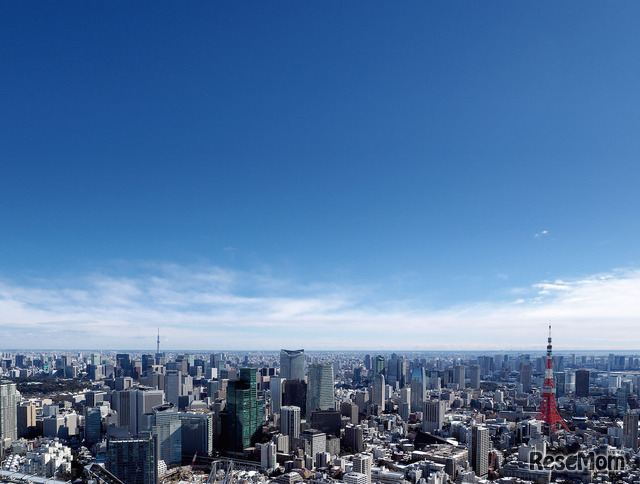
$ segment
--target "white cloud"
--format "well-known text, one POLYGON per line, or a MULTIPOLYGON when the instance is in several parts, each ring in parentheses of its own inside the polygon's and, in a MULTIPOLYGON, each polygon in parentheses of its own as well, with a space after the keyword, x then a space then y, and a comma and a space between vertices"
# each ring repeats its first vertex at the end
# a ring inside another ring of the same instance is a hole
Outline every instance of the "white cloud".
POLYGON ((550 233, 546 230, 542 230, 541 232, 535 234, 534 237, 539 238, 543 236, 549 235, 547 234, 550 233))
POLYGON ((553 323, 556 346, 561 349, 635 349, 640 347, 640 340, 635 329, 640 321, 640 270, 618 270, 577 279, 544 281, 512 290, 512 299, 496 302, 461 303, 444 309, 430 310, 416 300, 389 300, 371 288, 332 284, 301 284, 264 273, 233 271, 217 267, 192 268, 175 265, 148 265, 135 277, 92 274, 75 280, 34 281, 32 285, 0 282, 0 332, 3 348, 106 348, 137 349, 154 348, 156 327, 160 326, 165 347, 179 349, 274 349, 289 345, 315 349, 331 348, 394 349, 540 349, 544 347, 546 326, 549 320, 553 323))

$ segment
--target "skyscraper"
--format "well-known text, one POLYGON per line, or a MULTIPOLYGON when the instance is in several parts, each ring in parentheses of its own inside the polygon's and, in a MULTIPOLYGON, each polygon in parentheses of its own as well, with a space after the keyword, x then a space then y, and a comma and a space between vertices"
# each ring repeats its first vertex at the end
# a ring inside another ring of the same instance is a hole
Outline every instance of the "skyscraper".
POLYGON ((301 409, 296 406, 283 406, 280 410, 280 425, 281 433, 289 436, 289 442, 292 442, 294 438, 300 438, 301 409))
POLYGON ((446 402, 439 400, 429 400, 424 402, 423 421, 423 432, 434 432, 442 429, 444 422, 444 417, 446 409, 446 402))
POLYGON ((16 388, 16 384, 8 381, 0 381, 0 442, 5 439, 10 439, 15 440, 18 438, 17 425, 17 411, 18 397, 16 388))
POLYGON ((165 383, 164 391, 166 399, 166 401, 173 404, 177 407, 179 404, 179 398, 182 394, 182 372, 177 370, 168 370, 165 375, 164 379, 165 383))
POLYGON ((385 396, 385 386, 386 388, 385 378, 383 374, 376 374, 374 378, 372 392, 372 399, 371 404, 376 405, 382 410, 384 410, 385 396))
POLYGON ((197 452, 200 456, 208 456, 212 455, 213 449, 213 414, 201 412, 186 412, 178 414, 180 420, 181 428, 182 454, 193 455, 197 452))
POLYGON ((422 410, 423 404, 425 400, 426 394, 426 389, 424 373, 424 368, 415 368, 412 374, 412 378, 410 386, 411 393, 410 394, 410 408, 411 412, 417 412, 422 410), (416 370, 421 370, 423 378, 420 378, 420 375, 415 374, 416 370))
POLYGON ((406 361, 404 356, 399 356, 394 353, 389 361, 387 378, 388 384, 394 387, 397 382, 401 388, 405 384, 406 361))
POLYGON ((480 387, 481 375, 481 370, 480 365, 476 364, 472 364, 470 367, 470 385, 472 389, 479 389, 480 387))
POLYGON ((616 409, 618 414, 621 415, 627 413, 628 403, 628 389, 625 387, 621 387, 617 389, 616 398, 616 409))
POLYGON ((333 365, 326 363, 317 363, 309 366, 309 382, 307 390, 307 418, 309 418, 313 410, 329 410, 335 408, 334 393, 333 365))
POLYGON ((227 405, 222 416, 222 441, 230 451, 240 452, 254 443, 257 437, 257 433, 263 422, 264 401, 257 398, 257 368, 240 368, 239 380, 230 382, 227 387, 227 405))
POLYGON ((291 379, 304 380, 305 374, 305 354, 303 349, 297 350, 290 350, 282 349, 280 353, 280 376, 286 379, 291 379))
POLYGON ((589 381, 590 375, 589 370, 584 369, 580 369, 575 371, 576 386, 575 393, 577 397, 589 397, 589 381))
POLYGON ((118 412, 118 417, 119 425, 128 428, 132 436, 137 436, 140 432, 150 430, 143 427, 142 415, 147 414, 152 412, 154 407, 162 405, 164 398, 164 394, 162 390, 146 390, 129 388, 125 390, 112 392, 111 399, 112 408, 118 412))
POLYGON ((155 440, 156 446, 156 455, 158 460, 164 460, 167 465, 176 464, 181 463, 182 453, 181 426, 177 409, 173 404, 167 403, 153 408, 152 423, 152 434, 155 440))
POLYGON ((520 382, 522 385, 524 393, 531 393, 532 387, 532 364, 528 361, 522 361, 520 367, 520 382))
POLYGON ((271 403, 270 410, 272 414, 279 414, 282 406, 283 388, 283 384, 286 380, 281 377, 270 377, 270 389, 271 403))
POLYGON ((489 430, 487 427, 474 425, 472 428, 469 454, 470 452, 470 463, 477 477, 486 477, 488 474, 489 452, 489 430))
POLYGON ((455 384, 459 384, 460 388, 463 389, 465 388, 465 366, 461 365, 456 365, 454 368, 454 378, 453 383, 455 384))
POLYGON ((85 415, 84 435, 85 443, 84 445, 90 448, 93 444, 100 442, 102 437, 102 419, 100 407, 85 407, 84 411, 85 415))
POLYGON ((638 431, 639 417, 638 412, 636 410, 625 413, 623 420, 623 434, 624 438, 623 445, 628 448, 633 449, 636 453, 638 450, 638 439, 639 435, 638 431))
POLYGON ((384 356, 380 355, 377 355, 373 360, 372 364, 373 364, 374 375, 384 373, 385 369, 385 360, 384 356))
POLYGON ((157 480, 157 462, 155 452, 154 440, 151 437, 142 439, 109 440, 107 445, 106 462, 106 469, 127 484, 156 484, 157 480))
POLYGON ((29 438, 35 435, 36 431, 36 407, 33 402, 27 401, 19 402, 17 409, 17 426, 18 438, 29 438))
POLYGON ((307 390, 308 386, 306 382, 299 380, 286 380, 283 387, 282 406, 298 406, 301 410, 301 415, 306 416, 307 414, 306 410, 307 404, 307 390))

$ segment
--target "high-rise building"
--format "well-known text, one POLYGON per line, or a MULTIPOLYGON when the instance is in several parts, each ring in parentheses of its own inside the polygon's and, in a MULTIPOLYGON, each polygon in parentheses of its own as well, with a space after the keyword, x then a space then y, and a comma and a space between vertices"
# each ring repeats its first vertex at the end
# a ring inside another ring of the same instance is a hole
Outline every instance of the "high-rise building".
POLYGON ((385 376, 382 374, 376 374, 374 378, 372 391, 372 395, 371 404, 378 406, 382 410, 384 410, 385 398, 385 386, 386 388, 385 380, 385 376))
MULTIPOLYGON (((420 378, 415 375, 415 368, 412 375, 412 379, 410 387, 411 392, 410 393, 410 408, 411 412, 420 412, 423 408, 423 404, 425 400, 426 396, 426 391, 425 380, 420 378)), ((420 369, 424 375, 424 368, 420 368, 420 369)))
POLYGON ((164 391, 167 402, 173 404, 178 408, 179 402, 179 397, 182 396, 182 380, 182 372, 177 370, 168 370, 165 375, 164 380, 164 384, 165 386, 164 391))
POLYGON ((18 438, 17 425, 17 415, 18 395, 17 393, 16 384, 8 381, 0 381, 0 443, 5 439, 15 440, 18 438))
POLYGON ((315 460, 316 454, 326 452, 326 434, 316 429, 308 429, 300 433, 300 437, 305 444, 305 453, 310 456, 315 460))
POLYGON ((146 438, 142 439, 109 440, 107 444, 106 463, 106 469, 127 484, 156 484, 157 480, 157 463, 155 451, 156 451, 153 438, 146 438))
POLYGON ((31 401, 23 401, 18 404, 17 411, 17 428, 18 438, 29 438, 34 436, 36 432, 36 407, 31 401))
POLYGON ((156 446, 156 455, 158 460, 162 460, 168 465, 180 463, 182 458, 181 424, 178 415, 178 409, 171 403, 167 403, 153 408, 152 419, 152 434, 155 440, 156 446))
POLYGON ((472 364, 470 367, 470 385, 472 389, 479 389, 480 387, 481 375, 481 369, 480 365, 476 364, 472 364))
POLYGON ((520 382, 522 385, 524 393, 531 393, 532 387, 532 366, 530 361, 522 361, 520 368, 520 382))
POLYGON ((366 483, 371 484, 371 469, 373 461, 373 455, 368 452, 362 452, 353 457, 353 471, 358 473, 363 474, 367 477, 366 483))
POLYGON ((460 388, 463 389, 465 388, 465 366, 463 365, 455 365, 454 369, 453 382, 455 384, 459 384, 460 388))
POLYGON ((188 455, 193 455, 197 452, 201 456, 208 456, 212 455, 213 449, 213 414, 200 412, 186 412, 178 414, 180 420, 181 426, 182 453, 188 455))
POLYGON ((638 412, 634 410, 625 414, 623 420, 623 445, 627 448, 633 449, 636 453, 638 450, 638 445, 639 431, 638 433, 639 416, 638 412))
POLYGON ((576 387, 575 391, 576 397, 589 397, 589 381, 590 375, 589 370, 584 369, 580 369, 575 372, 576 387))
POLYGON ((628 389, 625 387, 621 387, 617 389, 616 396, 616 409, 618 414, 621 415, 627 413, 628 405, 628 389))
POLYGON ((446 409, 446 402, 441 400, 429 400, 424 402, 423 419, 423 431, 431 433, 442 429, 444 422, 444 417, 446 409))
POLYGON ((271 401, 270 410, 272 414, 279 414, 282 405, 283 389, 285 379, 281 377, 270 377, 270 391, 271 401))
POLYGON ((143 427, 142 415, 152 413, 153 408, 163 404, 164 400, 164 392, 161 390, 152 390, 134 389, 130 388, 122 391, 114 391, 111 395, 111 405, 113 409, 117 411, 119 425, 123 427, 127 427, 132 436, 137 436, 143 431, 148 431, 149 429, 143 427))
POLYGON ((309 418, 313 410, 326 410, 335 409, 334 388, 333 365, 325 363, 317 363, 309 366, 309 381, 307 391, 307 418, 309 418))
POLYGON ((359 408, 357 404, 350 402, 340 402, 340 411, 342 416, 348 417, 351 423, 355 424, 359 424, 359 408))
POLYGON ((556 390, 556 395, 559 397, 563 396, 567 393, 566 384, 566 372, 554 372, 554 386, 556 390))
POLYGON ((296 406, 283 406, 280 410, 280 425, 281 433, 289 436, 289 442, 292 442, 294 438, 299 438, 300 433, 301 413, 301 409, 296 406))
POLYGON ((226 368, 226 358, 224 353, 214 353, 210 355, 210 364, 211 368, 216 370, 216 375, 219 379, 222 370, 226 368))
POLYGON ((363 451, 365 447, 364 442, 364 427, 361 425, 348 425, 345 427, 344 444, 345 448, 349 449, 354 452, 358 453, 363 451))
POLYGON ((477 476, 482 478, 488 476, 489 450, 490 450, 489 437, 489 430, 486 426, 472 426, 469 454, 470 454, 470 463, 476 475, 477 476))
POLYGON ((388 372, 387 378, 389 385, 395 388, 396 383, 401 387, 405 386, 406 365, 406 361, 404 356, 399 356, 394 353, 389 361, 388 372))
POLYGON ((373 367, 374 375, 381 374, 385 372, 385 360, 384 356, 380 355, 378 355, 373 359, 372 363, 373 367))
POLYGON ((306 416, 307 400, 307 390, 308 386, 306 382, 301 380, 286 380, 283 385, 282 406, 296 406, 301 408, 301 415, 306 416))
POLYGON ((277 451, 276 446, 272 441, 267 443, 260 443, 256 445, 256 449, 260 451, 260 456, 261 468, 269 470, 275 468, 277 464, 276 461, 276 455, 277 451))
POLYGON ((340 411, 336 410, 316 410, 311 413, 310 427, 324 432, 327 436, 332 435, 339 438, 341 428, 342 420, 340 411))
POLYGON ((305 374, 305 354, 303 349, 299 350, 290 350, 282 349, 280 353, 280 376, 286 379, 291 379, 304 380, 305 374))
POLYGON ((239 452, 251 446, 256 440, 258 431, 263 423, 264 409, 264 401, 257 398, 257 368, 240 368, 239 380, 229 382, 227 389, 227 402, 225 411, 222 415, 222 441, 226 446, 227 450, 239 452))
POLYGON ((84 432, 85 446, 91 448, 91 446, 101 441, 102 437, 102 420, 101 409, 98 407, 85 407, 85 419, 84 432))

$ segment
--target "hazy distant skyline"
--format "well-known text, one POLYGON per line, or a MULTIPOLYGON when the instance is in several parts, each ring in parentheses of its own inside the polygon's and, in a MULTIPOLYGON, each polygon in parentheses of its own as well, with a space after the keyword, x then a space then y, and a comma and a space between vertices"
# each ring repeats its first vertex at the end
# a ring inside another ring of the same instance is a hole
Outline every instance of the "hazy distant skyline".
POLYGON ((547 322, 552 321, 557 349, 637 350, 640 307, 638 116, 640 110, 639 3, 529 2, 455 3, 309 2, 69 2, 61 3, 8 1, 0 3, 0 29, 3 97, 0 178, 0 348, 146 348, 160 325, 165 348, 270 349, 299 346, 308 349, 537 349, 544 345, 547 322))

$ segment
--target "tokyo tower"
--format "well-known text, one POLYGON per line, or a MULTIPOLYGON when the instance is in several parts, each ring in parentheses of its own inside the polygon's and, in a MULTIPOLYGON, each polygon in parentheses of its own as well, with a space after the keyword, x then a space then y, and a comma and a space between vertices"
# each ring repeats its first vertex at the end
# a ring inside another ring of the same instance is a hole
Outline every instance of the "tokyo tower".
POLYGON ((557 427, 561 426, 568 431, 568 427, 558 412, 556 404, 553 374, 551 326, 549 323, 549 333, 547 349, 547 355, 545 375, 543 390, 543 399, 538 413, 535 418, 547 423, 551 432, 556 433, 557 427))

